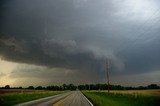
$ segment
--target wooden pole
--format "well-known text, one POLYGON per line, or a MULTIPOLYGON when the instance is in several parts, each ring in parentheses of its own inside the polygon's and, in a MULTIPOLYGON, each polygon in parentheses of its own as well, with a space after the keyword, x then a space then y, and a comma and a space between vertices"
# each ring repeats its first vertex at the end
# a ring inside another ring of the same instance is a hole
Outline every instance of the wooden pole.
POLYGON ((108 94, 110 92, 109 85, 110 87, 109 82, 109 73, 110 65, 109 60, 110 59, 106 60, 106 70, 107 74, 106 72, 107 76, 107 80, 108 90, 108 94))

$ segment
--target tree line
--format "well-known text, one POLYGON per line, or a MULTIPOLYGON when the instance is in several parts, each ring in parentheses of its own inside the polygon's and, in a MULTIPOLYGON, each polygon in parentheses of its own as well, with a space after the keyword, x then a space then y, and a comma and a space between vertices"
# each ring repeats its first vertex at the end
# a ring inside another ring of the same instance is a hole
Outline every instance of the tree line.
MULTIPOLYGON (((64 84, 59 86, 57 85, 53 85, 44 87, 42 86, 33 87, 35 86, 30 86, 26 88, 20 87, 10 87, 10 85, 6 85, 5 87, 1 87, 1 89, 25 89, 40 90, 52 90, 56 91, 69 90, 78 90, 76 89, 81 90, 106 90, 108 89, 108 85, 106 84, 89 84, 79 85, 77 86, 73 84, 64 84)), ((160 85, 159 87, 157 84, 151 84, 147 86, 130 87, 126 87, 119 85, 109 85, 109 89, 112 90, 140 90, 155 89, 160 89, 160 85)))

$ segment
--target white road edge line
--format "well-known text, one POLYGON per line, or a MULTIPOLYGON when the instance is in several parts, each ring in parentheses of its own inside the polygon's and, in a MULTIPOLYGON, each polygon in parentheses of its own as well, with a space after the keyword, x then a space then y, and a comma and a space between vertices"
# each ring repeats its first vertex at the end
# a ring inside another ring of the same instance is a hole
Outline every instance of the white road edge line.
POLYGON ((85 98, 91 106, 94 106, 88 99, 80 90, 81 93, 85 98))

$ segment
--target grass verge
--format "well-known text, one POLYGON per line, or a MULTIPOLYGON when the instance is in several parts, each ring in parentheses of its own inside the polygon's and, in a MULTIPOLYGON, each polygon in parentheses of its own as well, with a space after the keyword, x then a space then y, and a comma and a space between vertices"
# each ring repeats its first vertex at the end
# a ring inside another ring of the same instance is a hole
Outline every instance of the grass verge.
POLYGON ((160 97, 156 96, 152 96, 140 95, 122 94, 116 94, 112 93, 108 94, 103 92, 95 92, 89 91, 91 92, 87 91, 89 92, 86 91, 83 91, 83 92, 88 98, 89 99, 97 106, 160 106, 160 97))
POLYGON ((25 93, 16 93, 2 94, 0 96, 0 106, 12 106, 16 104, 25 102, 41 98, 55 95, 62 93, 65 93, 63 92, 57 92, 48 91, 44 92, 39 92, 25 93))

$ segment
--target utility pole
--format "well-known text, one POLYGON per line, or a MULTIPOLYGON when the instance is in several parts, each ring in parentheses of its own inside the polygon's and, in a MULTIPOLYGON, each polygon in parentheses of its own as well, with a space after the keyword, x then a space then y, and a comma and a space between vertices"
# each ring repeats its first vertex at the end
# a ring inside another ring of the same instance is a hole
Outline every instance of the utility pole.
POLYGON ((108 93, 110 92, 109 85, 110 87, 109 82, 109 76, 110 64, 109 59, 106 59, 106 68, 107 80, 108 89, 108 93))

